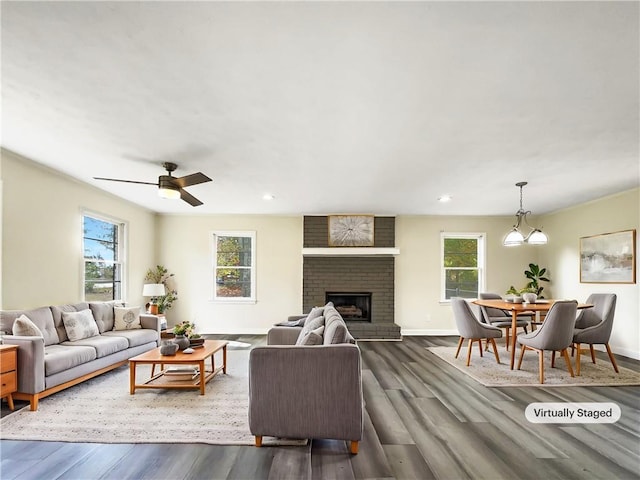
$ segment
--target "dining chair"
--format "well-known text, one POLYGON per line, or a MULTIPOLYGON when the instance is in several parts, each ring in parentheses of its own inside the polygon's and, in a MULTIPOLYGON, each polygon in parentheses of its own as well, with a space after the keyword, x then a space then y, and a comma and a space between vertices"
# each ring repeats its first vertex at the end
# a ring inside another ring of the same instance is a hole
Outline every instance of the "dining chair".
POLYGON ((572 352, 574 347, 577 351, 576 364, 576 375, 580 375, 581 344, 588 344, 591 355, 592 363, 596 363, 593 345, 602 343, 605 347, 615 372, 619 374, 619 370, 613 354, 608 343, 611 335, 617 298, 615 294, 596 293, 589 296, 586 301, 587 304, 593 304, 592 308, 583 309, 578 316, 574 330, 572 352))
POLYGON ((567 349, 572 345, 573 335, 576 319, 577 305, 577 301, 574 300, 570 301, 558 301, 553 304, 540 328, 528 334, 518 334, 517 341, 522 346, 517 369, 520 370, 522 363, 525 351, 529 349, 537 352, 539 359, 539 376, 540 384, 544 384, 544 351, 552 351, 552 366, 554 368, 555 352, 559 350, 566 362, 569 373, 573 378, 574 374, 570 361, 567 349))
MULTIPOLYGON (((510 332, 512 325, 512 321, 511 314, 501 309, 482 306, 480 308, 483 322, 489 325, 505 329, 506 350, 509 351, 510 339, 510 332)), ((523 314, 518 314, 519 319, 518 320, 516 326, 524 329, 525 333, 529 333, 527 331, 528 322, 532 319, 532 314, 524 311, 523 314)), ((479 293, 479 298, 483 300, 502 300, 502 297, 498 294, 486 292, 479 293)), ((514 336, 517 332, 513 332, 514 336)))
POLYGON ((483 356, 482 340, 485 339, 492 344, 494 353, 497 363, 500 363, 497 347, 494 339, 502 337, 502 332, 499 328, 489 325, 480 322, 474 314, 469 304, 465 299, 458 297, 452 297, 451 301, 454 317, 460 336, 455 357, 458 358, 464 339, 468 339, 468 346, 466 367, 470 365, 471 355, 473 344, 476 340, 479 346, 480 356, 483 356))

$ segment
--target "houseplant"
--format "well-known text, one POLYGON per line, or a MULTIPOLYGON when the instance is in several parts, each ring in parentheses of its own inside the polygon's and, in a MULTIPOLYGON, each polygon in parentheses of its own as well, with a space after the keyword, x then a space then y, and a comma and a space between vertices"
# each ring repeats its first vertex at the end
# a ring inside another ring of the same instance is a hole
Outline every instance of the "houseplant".
POLYGON ((165 287, 166 294, 162 296, 157 297, 158 313, 163 314, 171 308, 173 303, 178 299, 178 291, 173 287, 174 277, 174 273, 168 273, 168 270, 162 265, 156 265, 155 269, 149 269, 146 274, 145 281, 158 284, 163 284, 165 287))
POLYGON ((195 324, 189 321, 184 321, 177 324, 173 327, 173 332, 175 335, 175 342, 179 345, 179 349, 182 350, 190 346, 190 337, 195 334, 195 324))
POLYGON ((539 298, 544 298, 541 294, 544 289, 540 284, 540 282, 549 282, 550 280, 544 276, 546 272, 546 268, 540 268, 537 264, 529 263, 529 270, 524 271, 525 276, 529 279, 529 283, 525 287, 531 289, 531 293, 536 293, 539 298))

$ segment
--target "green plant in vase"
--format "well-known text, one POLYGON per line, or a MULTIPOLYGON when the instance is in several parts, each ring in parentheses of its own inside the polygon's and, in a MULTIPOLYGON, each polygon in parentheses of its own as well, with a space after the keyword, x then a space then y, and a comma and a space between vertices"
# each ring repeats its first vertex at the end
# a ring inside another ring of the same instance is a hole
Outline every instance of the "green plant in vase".
POLYGON ((525 288, 529 289, 531 293, 536 293, 539 298, 544 298, 541 294, 544 289, 544 287, 540 285, 540 282, 549 282, 550 280, 544 276, 546 272, 546 268, 540 268, 537 264, 529 263, 529 270, 524 271, 525 276, 529 279, 529 281, 525 288))
POLYGON ((168 271, 163 265, 158 265, 153 269, 149 269, 146 274, 145 281, 152 283, 161 284, 165 285, 166 294, 162 296, 157 297, 158 313, 162 314, 169 310, 178 298, 178 294, 177 289, 173 288, 174 274, 168 272, 168 271))

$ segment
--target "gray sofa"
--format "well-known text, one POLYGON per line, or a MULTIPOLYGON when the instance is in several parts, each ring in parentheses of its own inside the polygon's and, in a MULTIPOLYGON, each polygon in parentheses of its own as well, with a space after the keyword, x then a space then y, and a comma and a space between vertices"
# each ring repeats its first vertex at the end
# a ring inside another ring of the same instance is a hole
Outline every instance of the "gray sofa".
POLYGON ((75 304, 43 307, 31 310, 22 310, 0 311, 0 329, 4 332, 3 343, 18 345, 18 391, 12 395, 14 399, 28 400, 32 411, 37 410, 39 399, 128 363, 129 358, 157 347, 160 340, 160 321, 158 317, 144 314, 140 315, 141 328, 114 331, 114 302, 82 302, 75 304), (82 340, 70 341, 62 319, 63 312, 79 312, 89 308, 100 334, 82 340), (16 336, 11 334, 15 320, 23 314, 36 325, 43 336, 16 336))
POLYGON ((342 318, 331 303, 322 308, 322 315, 313 320, 316 327, 320 324, 321 339, 312 345, 297 345, 304 335, 303 330, 309 330, 310 321, 306 319, 305 326, 277 326, 269 330, 267 340, 268 345, 251 349, 249 363, 249 426, 258 446, 262 446, 262 436, 303 439, 323 438, 349 441, 351 453, 356 454, 363 430, 363 401, 360 351, 342 318))

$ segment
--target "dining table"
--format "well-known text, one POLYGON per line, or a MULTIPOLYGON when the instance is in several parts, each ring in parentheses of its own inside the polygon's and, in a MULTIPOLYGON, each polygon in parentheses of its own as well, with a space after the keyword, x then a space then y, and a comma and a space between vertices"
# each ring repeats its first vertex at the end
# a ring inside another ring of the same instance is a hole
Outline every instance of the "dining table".
MULTIPOLYGON (((476 305, 498 309, 510 312, 512 317, 512 323, 511 327, 513 334, 511 338, 510 369, 514 369, 516 341, 517 316, 526 312, 548 312, 557 300, 549 299, 540 299, 532 303, 516 303, 503 300, 485 300, 479 299, 472 302, 476 305)), ((584 304, 578 303, 577 309, 593 308, 593 304, 584 304)))

